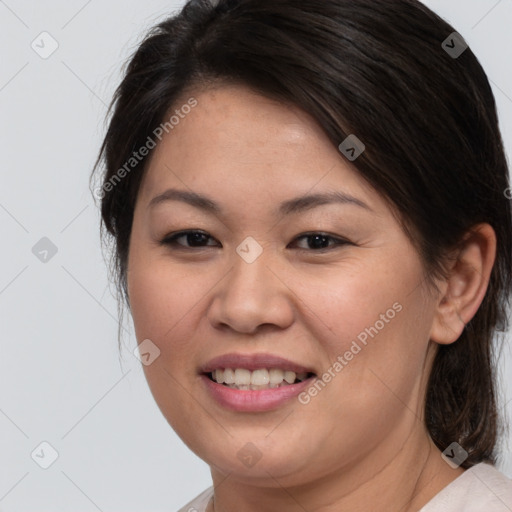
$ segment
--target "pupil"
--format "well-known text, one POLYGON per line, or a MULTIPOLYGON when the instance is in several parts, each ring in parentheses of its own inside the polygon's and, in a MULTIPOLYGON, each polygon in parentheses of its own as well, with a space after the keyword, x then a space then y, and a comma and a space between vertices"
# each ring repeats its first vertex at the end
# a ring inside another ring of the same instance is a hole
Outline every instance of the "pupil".
POLYGON ((201 233, 189 233, 187 236, 187 241, 189 245, 194 246, 194 243, 198 243, 200 245, 204 240, 205 235, 201 233))
MULTIPOLYGON (((311 244, 314 248, 325 248, 325 243, 323 245, 322 242, 318 243, 319 240, 325 242, 326 242, 327 241, 327 237, 322 235, 314 235, 309 238, 315 241, 311 244)), ((328 246, 328 241, 327 243, 328 246)))

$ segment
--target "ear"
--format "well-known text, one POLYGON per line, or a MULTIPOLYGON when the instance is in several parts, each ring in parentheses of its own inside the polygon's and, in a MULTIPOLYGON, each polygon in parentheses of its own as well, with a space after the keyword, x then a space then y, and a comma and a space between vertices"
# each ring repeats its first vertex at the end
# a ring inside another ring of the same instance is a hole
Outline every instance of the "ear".
POLYGON ((430 335, 432 341, 442 344, 450 344, 458 339, 469 321, 473 318, 485 296, 496 255, 496 236, 492 227, 488 224, 477 224, 465 235, 461 246, 455 255, 455 259, 451 264, 448 276, 439 286, 440 292, 430 335))

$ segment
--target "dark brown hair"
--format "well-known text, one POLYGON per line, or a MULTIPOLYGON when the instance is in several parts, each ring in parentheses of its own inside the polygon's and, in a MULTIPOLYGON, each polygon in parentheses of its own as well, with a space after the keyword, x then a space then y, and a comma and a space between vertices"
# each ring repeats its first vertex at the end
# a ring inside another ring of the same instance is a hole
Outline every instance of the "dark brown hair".
POLYGON ((444 257, 476 223, 488 222, 497 234, 497 256, 483 304, 455 343, 438 347, 426 394, 425 419, 428 431, 441 451, 457 440, 470 455, 461 467, 468 468, 481 461, 496 463, 496 447, 501 425, 495 376, 498 333, 505 332, 512 279, 512 228, 508 170, 492 91, 481 65, 469 47, 456 57, 441 45, 455 30, 417 0, 206 0, 188 2, 179 13, 154 27, 131 58, 111 105, 111 118, 95 169, 104 162, 101 190, 102 240, 113 245, 112 270, 119 292, 129 305, 126 270, 134 206, 148 157, 125 167, 135 151, 144 146, 158 127, 186 94, 213 84, 241 83, 265 96, 296 105, 313 116, 336 147, 350 134, 355 134, 367 148, 354 163, 359 173, 395 207, 405 230, 422 257, 428 282, 443 272, 444 257))

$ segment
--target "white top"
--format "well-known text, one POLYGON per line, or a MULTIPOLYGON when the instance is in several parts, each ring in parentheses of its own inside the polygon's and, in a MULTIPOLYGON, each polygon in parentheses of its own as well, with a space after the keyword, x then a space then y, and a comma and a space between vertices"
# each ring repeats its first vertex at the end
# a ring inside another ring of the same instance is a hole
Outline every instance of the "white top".
MULTIPOLYGON (((490 464, 480 463, 467 470, 438 493, 431 501, 417 512, 483 512, 512 512, 512 481, 490 464)), ((177 512, 205 512, 209 501, 213 494, 213 487, 210 487, 177 512)))

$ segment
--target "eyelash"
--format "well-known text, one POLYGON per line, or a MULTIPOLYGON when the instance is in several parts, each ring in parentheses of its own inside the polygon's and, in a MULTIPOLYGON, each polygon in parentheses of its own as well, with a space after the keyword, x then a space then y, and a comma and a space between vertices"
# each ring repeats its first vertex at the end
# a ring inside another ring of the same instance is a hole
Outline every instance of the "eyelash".
MULTIPOLYGON (((160 245, 167 246, 176 247, 180 250, 186 250, 203 249, 207 247, 215 247, 210 245, 195 247, 188 247, 178 243, 177 240, 188 235, 198 234, 203 235, 210 239, 214 239, 205 232, 197 230, 187 230, 168 235, 160 241, 160 245)), ((310 238, 317 236, 336 242, 333 246, 325 248, 313 249, 304 249, 300 248, 301 251, 316 252, 324 252, 332 250, 339 246, 350 245, 354 245, 347 240, 322 233, 323 232, 311 232, 309 233, 305 233, 295 238, 294 240, 298 240, 310 238)))

